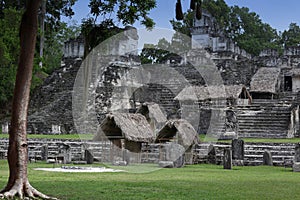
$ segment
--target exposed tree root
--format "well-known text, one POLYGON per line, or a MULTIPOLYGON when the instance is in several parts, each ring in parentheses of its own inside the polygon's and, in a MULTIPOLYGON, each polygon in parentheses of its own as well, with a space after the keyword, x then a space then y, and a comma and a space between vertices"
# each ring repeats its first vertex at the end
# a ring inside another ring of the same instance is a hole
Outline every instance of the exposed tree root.
POLYGON ((50 197, 40 192, 31 186, 29 182, 27 181, 24 185, 19 183, 15 183, 14 186, 9 189, 10 190, 4 189, 0 194, 0 199, 5 199, 10 200, 14 199, 35 200, 39 199, 48 200, 59 200, 56 198, 50 197))

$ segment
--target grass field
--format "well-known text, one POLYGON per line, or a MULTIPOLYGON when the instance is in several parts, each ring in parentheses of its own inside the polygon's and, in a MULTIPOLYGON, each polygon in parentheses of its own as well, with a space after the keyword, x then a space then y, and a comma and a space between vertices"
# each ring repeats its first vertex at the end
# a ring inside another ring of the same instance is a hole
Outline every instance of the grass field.
MULTIPOLYGON (((52 135, 32 134, 28 134, 28 138, 31 139, 57 139, 76 140, 89 140, 93 139, 94 134, 70 134, 56 135, 52 135)), ((264 142, 269 143, 300 143, 300 138, 279 139, 266 138, 244 138, 243 140, 246 142, 255 142, 260 143, 264 142)), ((232 141, 230 140, 217 140, 216 138, 206 137, 206 135, 202 134, 199 135, 201 143, 202 142, 225 142, 229 143, 232 141)), ((3 138, 8 138, 8 134, 0 134, 0 139, 3 138)))
MULTIPOLYGON (((30 139, 61 139, 78 140, 90 140, 92 139, 94 135, 92 134, 70 134, 52 135, 34 134, 29 134, 26 136, 30 139)), ((3 138, 7 138, 10 136, 7 134, 0 134, 0 139, 3 138)))
MULTIPOLYGON (((116 173, 71 173, 53 172, 37 171, 32 169, 36 167, 54 167, 50 164, 38 163, 33 163, 29 165, 29 177, 32 184, 41 191, 64 200, 87 200, 126 199, 130 200, 153 199, 153 200, 160 199, 183 199, 246 199, 300 199, 300 173, 294 173, 289 169, 277 167, 268 167, 264 166, 256 167, 236 167, 232 170, 223 170, 222 166, 210 165, 195 165, 177 169, 163 169, 147 173, 128 173, 124 172, 116 173)), ((4 186, 7 179, 8 171, 6 161, 0 161, 0 186, 4 186)))

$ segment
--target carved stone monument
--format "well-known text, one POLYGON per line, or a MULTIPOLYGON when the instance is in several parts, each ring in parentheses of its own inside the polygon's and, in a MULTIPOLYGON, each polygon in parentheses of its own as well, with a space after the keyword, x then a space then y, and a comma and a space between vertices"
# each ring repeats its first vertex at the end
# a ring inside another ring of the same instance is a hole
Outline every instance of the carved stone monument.
POLYGON ((232 153, 233 165, 238 166, 243 166, 244 154, 244 141, 240 139, 233 139, 232 142, 232 153))
POLYGON ((223 161, 223 165, 224 169, 232 169, 232 152, 230 148, 225 148, 224 151, 223 161))
POLYGON ((85 160, 87 163, 88 164, 93 164, 94 160, 94 157, 91 151, 86 149, 85 152, 84 156, 85 154, 85 160))
POLYGON ((208 155, 207 159, 209 164, 216 164, 216 152, 214 146, 211 144, 208 149, 208 155))
POLYGON ((263 165, 273 166, 273 161, 272 156, 270 151, 265 151, 263 155, 263 165))

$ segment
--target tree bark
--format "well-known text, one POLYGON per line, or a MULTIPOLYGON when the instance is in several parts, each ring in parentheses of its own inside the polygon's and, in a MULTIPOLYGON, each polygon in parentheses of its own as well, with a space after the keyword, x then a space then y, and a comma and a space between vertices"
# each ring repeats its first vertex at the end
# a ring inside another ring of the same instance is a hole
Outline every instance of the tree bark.
POLYGON ((17 196, 21 199, 26 197, 33 198, 37 197, 45 199, 51 199, 34 189, 30 184, 27 175, 28 155, 27 132, 26 134, 27 124, 27 115, 29 100, 33 65, 37 32, 38 26, 37 16, 41 0, 29 0, 24 15, 23 13, 20 29, 20 54, 13 100, 12 110, 11 127, 9 131, 9 139, 8 158, 9 170, 10 170, 8 182, 5 188, 0 192, 2 193, 1 198, 12 198, 17 196))

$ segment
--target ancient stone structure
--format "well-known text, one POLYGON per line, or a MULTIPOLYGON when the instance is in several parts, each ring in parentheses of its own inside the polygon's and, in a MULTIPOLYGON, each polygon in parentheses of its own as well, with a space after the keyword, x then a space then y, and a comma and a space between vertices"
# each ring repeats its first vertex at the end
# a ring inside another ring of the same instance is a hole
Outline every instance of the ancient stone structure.
MULTIPOLYGON (((85 153, 85 150, 88 150, 92 153, 94 162, 110 163, 125 163, 128 165, 137 163, 136 161, 130 158, 130 153, 122 151, 119 158, 111 159, 111 155, 115 155, 112 148, 114 145, 110 142, 90 141, 68 140, 38 140, 28 139, 29 155, 31 162, 42 160, 55 161, 63 162, 62 144, 66 144, 70 147, 69 152, 71 162, 79 164, 87 164, 85 153), (49 150, 46 152, 44 146, 49 150)), ((263 155, 265 151, 270 151, 273 155, 273 162, 274 166, 291 167, 294 165, 294 169, 299 168, 299 160, 297 161, 299 154, 299 147, 295 148, 296 144, 280 143, 245 143, 244 166, 255 166, 263 164, 263 155)), ((231 149, 231 144, 219 142, 212 144, 204 142, 196 145, 192 152, 194 157, 193 162, 188 164, 209 163, 210 159, 208 154, 212 155, 213 160, 212 164, 223 165, 224 149, 226 148, 231 149), (212 149, 214 149, 214 153, 209 153, 212 149)), ((174 165, 173 161, 168 161, 165 156, 164 145, 171 145, 167 144, 143 144, 141 153, 139 155, 140 158, 139 163, 151 163, 158 164, 161 160, 173 165, 174 165)), ((7 159, 8 139, 0 139, 0 159, 7 159)), ((175 152, 179 149, 176 146, 175 152)), ((178 157, 169 157, 170 158, 174 159, 178 157)))
MULTIPOLYGON (((211 134, 223 139, 239 137, 284 138, 299 136, 299 112, 300 73, 299 66, 300 60, 299 47, 287 47, 282 56, 274 50, 265 50, 257 57, 252 57, 234 45, 230 40, 225 38, 210 14, 204 11, 202 19, 194 21, 194 27, 192 31, 192 50, 181 56, 166 61, 165 66, 169 71, 164 72, 162 67, 159 75, 150 67, 141 74, 154 74, 150 76, 142 76, 149 81, 135 83, 130 87, 126 87, 127 80, 133 80, 129 75, 133 74, 134 69, 140 69, 141 65, 136 52, 120 56, 131 48, 135 49, 137 45, 137 34, 133 31, 118 43, 111 44, 112 55, 99 59, 98 65, 106 64, 103 74, 92 74, 98 76, 98 83, 95 89, 95 108, 98 124, 112 111, 136 112, 138 107, 147 102, 154 102, 160 108, 167 119, 177 118, 186 118, 198 133, 211 134), (216 73, 220 74, 226 90, 232 86, 239 87, 233 98, 220 98, 219 86, 215 91, 218 98, 214 98, 211 94, 205 99, 197 98, 185 104, 185 100, 176 98, 185 88, 180 79, 175 78, 171 79, 177 73, 183 76, 191 87, 208 88, 213 85, 208 85, 206 81, 214 78, 201 73, 190 63, 199 59, 206 51, 197 47, 206 47, 216 68, 216 73), (230 113, 235 113, 235 120, 227 115, 230 113)), ((28 127, 28 133, 57 134, 76 133, 72 113, 72 94, 75 77, 82 62, 82 46, 83 40, 79 39, 70 41, 65 44, 65 58, 62 66, 47 78, 42 86, 35 91, 31 97, 28 127)), ((91 124, 87 123, 82 125, 87 126, 91 124)))
POLYGON ((74 59, 78 58, 82 58, 84 55, 84 40, 83 36, 79 36, 78 38, 69 40, 70 41, 65 42, 64 47, 64 58, 74 58, 74 59))
POLYGON ((212 16, 212 15, 205 10, 203 10, 202 16, 203 17, 199 20, 195 18, 194 21, 194 27, 193 27, 191 32, 192 36, 192 48, 196 49, 197 48, 203 48, 208 49, 213 52, 231 52, 237 55, 240 55, 244 57, 250 58, 253 57, 244 50, 235 45, 234 42, 224 36, 223 32, 220 30, 219 26, 216 21, 212 16))

